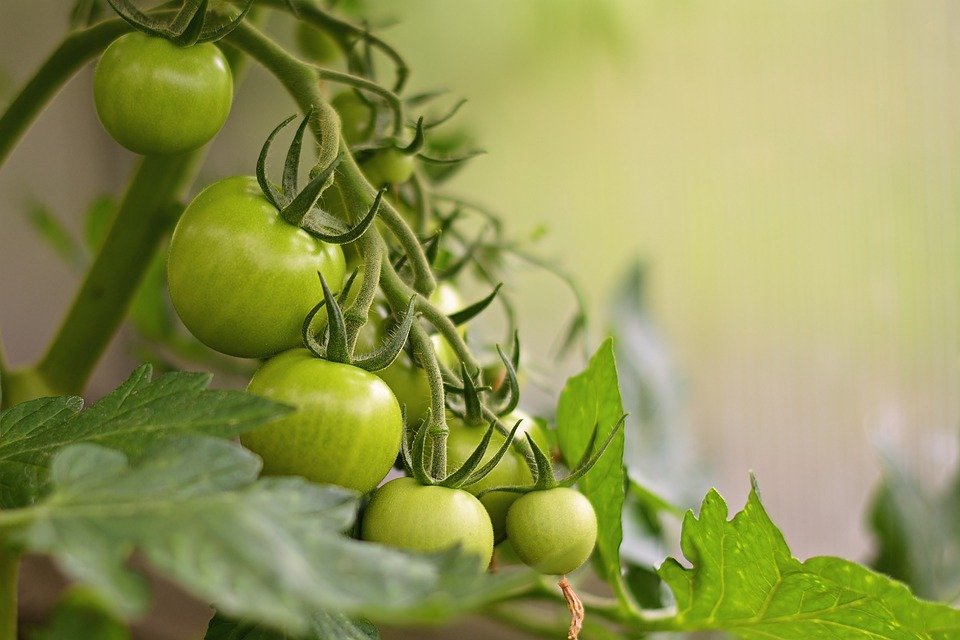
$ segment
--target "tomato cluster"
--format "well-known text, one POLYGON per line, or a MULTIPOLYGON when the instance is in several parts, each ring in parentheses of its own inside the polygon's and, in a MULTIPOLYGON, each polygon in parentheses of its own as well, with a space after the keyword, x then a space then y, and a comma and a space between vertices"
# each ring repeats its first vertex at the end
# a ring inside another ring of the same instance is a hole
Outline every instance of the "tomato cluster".
MULTIPOLYGON (((186 207, 171 237, 166 271, 171 301, 183 324, 201 342, 224 355, 265 360, 249 382, 248 391, 291 406, 292 412, 243 436, 242 443, 262 458, 264 474, 302 476, 314 482, 335 484, 371 495, 359 533, 366 540, 418 551, 435 551, 457 546, 476 557, 481 570, 490 560, 495 544, 509 538, 520 560, 545 573, 568 573, 588 559, 596 537, 596 518, 588 500, 572 489, 534 487, 535 471, 527 462, 531 451, 522 443, 508 443, 504 435, 459 412, 445 415, 447 480, 417 475, 396 479, 378 488, 396 459, 405 435, 403 409, 409 425, 444 424, 431 419, 431 386, 423 369, 405 352, 375 374, 352 364, 353 353, 329 360, 304 338, 329 323, 328 341, 343 323, 331 294, 344 288, 347 268, 343 248, 294 223, 283 213, 296 194, 285 192, 281 203, 263 175, 226 177, 202 190, 186 207), (465 472, 454 482, 460 468, 484 467, 484 473, 465 472)), ((194 151, 214 138, 230 112, 233 88, 231 70, 218 46, 208 43, 180 46, 162 37, 135 32, 119 37, 103 54, 94 74, 94 97, 100 121, 119 144, 146 156, 170 156, 194 151)), ((422 119, 414 142, 405 147, 378 132, 378 103, 354 89, 337 94, 331 102, 340 115, 344 142, 361 148, 360 166, 370 186, 398 189, 417 171, 416 150, 422 142, 422 119)), ((338 58, 344 43, 312 27, 298 25, 296 38, 305 56, 320 64, 338 58)), ((393 331, 398 319, 379 313, 379 301, 356 345, 370 352, 393 331)), ((454 285, 443 281, 428 300, 442 314, 453 315, 465 306, 454 285)), ((431 341, 441 366, 460 371, 458 354, 445 337, 435 334, 431 341)), ((503 416, 504 424, 520 421, 540 448, 549 449, 539 426, 521 412, 503 416)), ((393 206, 402 211, 407 205, 397 197, 393 206)), ((356 290, 338 304, 352 304, 356 290)), ((283 191, 291 189, 285 173, 283 191)))

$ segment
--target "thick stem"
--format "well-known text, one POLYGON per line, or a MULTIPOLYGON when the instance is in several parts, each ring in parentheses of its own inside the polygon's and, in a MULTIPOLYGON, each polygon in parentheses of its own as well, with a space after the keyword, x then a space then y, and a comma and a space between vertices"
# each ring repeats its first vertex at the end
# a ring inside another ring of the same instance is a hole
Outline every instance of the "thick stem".
MULTIPOLYGON (((378 216, 396 238, 407 256, 414 274, 413 288, 423 296, 429 296, 436 286, 436 281, 418 238, 411 228, 388 199, 383 198, 378 216)), ((371 203, 377 192, 364 176, 352 155, 347 154, 341 164, 338 179, 348 201, 352 199, 361 202, 371 203)), ((389 265, 385 265, 385 269, 393 269, 389 265)), ((407 300, 414 292, 410 291, 407 300)), ((422 306, 418 303, 418 309, 422 306)))
POLYGON ((445 414, 445 394, 440 366, 431 340, 424 328, 418 324, 414 324, 411 330, 410 336, 412 343, 415 357, 424 370, 431 390, 431 422, 428 426, 428 435, 431 439, 431 450, 432 454, 431 475, 434 479, 444 478, 447 474, 447 467, 446 443, 449 432, 445 414))
POLYGON ((375 228, 370 228, 361 238, 359 242, 364 262, 363 279, 357 297, 345 314, 349 349, 352 354, 359 333, 367 320, 379 287, 379 282, 382 269, 383 253, 382 244, 376 234, 375 228))
POLYGON ((18 589, 19 567, 20 559, 19 555, 9 550, 0 548, 0 640, 17 640, 18 589))
POLYGON ((244 21, 222 41, 226 44, 235 47, 259 62, 277 78, 295 100, 303 113, 314 111, 315 116, 311 121, 311 129, 320 147, 318 153, 317 166, 326 167, 336 158, 340 145, 339 135, 340 125, 339 115, 320 94, 318 74, 313 67, 296 59, 255 27, 244 21))
POLYGON ((123 320, 129 303, 159 246, 169 224, 170 205, 182 198, 195 176, 202 157, 199 152, 180 156, 144 158, 134 174, 109 233, 99 251, 57 335, 36 370, 50 388, 62 394, 80 394, 95 365, 123 320))

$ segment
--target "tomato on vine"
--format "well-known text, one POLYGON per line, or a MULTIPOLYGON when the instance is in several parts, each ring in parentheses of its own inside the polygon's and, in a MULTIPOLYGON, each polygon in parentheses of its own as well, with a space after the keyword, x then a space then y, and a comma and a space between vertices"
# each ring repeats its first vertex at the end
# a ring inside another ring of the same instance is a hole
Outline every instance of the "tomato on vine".
POLYGON ((230 111, 233 95, 233 79, 227 60, 217 46, 209 42, 185 46, 179 46, 162 37, 151 36, 136 31, 121 36, 107 48, 96 67, 93 80, 93 92, 97 113, 103 126, 119 144, 138 154, 165 156, 185 153, 197 149, 210 141, 223 125, 230 111))
POLYGON ((335 95, 331 100, 331 104, 339 114, 341 123, 341 131, 348 144, 353 145, 361 143, 369 139, 374 129, 374 110, 355 90, 346 90, 335 95))
POLYGON ((335 484, 362 492, 373 490, 391 468, 399 449, 403 426, 400 408, 390 389, 375 375, 355 366, 317 358, 306 349, 294 349, 268 360, 254 375, 247 388, 248 392, 294 406, 292 413, 243 435, 240 442, 263 458, 265 473, 271 475, 299 475, 315 482, 335 484))
POLYGON ((344 256, 340 247, 317 240, 305 231, 289 224, 280 217, 277 209, 264 196, 256 178, 242 176, 224 179, 207 187, 187 207, 176 227, 170 243, 167 272, 171 299, 182 321, 197 338, 215 350, 237 357, 265 358, 300 345, 303 320, 323 295, 316 276, 318 271, 336 288, 341 287, 345 274, 344 256))
POLYGON ((428 552, 445 550, 459 545, 464 551, 477 557, 479 570, 486 569, 492 555, 494 539, 492 525, 484 507, 476 497, 464 490, 442 486, 423 486, 412 478, 399 478, 389 482, 375 492, 365 510, 361 526, 361 537, 365 540, 405 549, 428 552))
POLYGON ((509 508, 506 517, 506 531, 514 551, 523 562, 543 574, 562 575, 569 573, 581 566, 591 555, 597 536, 597 518, 591 503, 584 495, 573 489, 565 487, 556 487, 548 490, 531 492, 519 497, 509 508))
POLYGON ((362 165, 362 169, 373 186, 394 185, 403 183, 410 179, 413 174, 415 163, 414 157, 404 152, 404 150, 392 147, 388 147, 377 151, 367 160, 362 165))
POLYGON ((307 59, 314 63, 325 64, 338 60, 343 54, 342 50, 336 39, 327 32, 316 28, 307 22, 299 21, 295 28, 295 40, 299 49, 307 59))

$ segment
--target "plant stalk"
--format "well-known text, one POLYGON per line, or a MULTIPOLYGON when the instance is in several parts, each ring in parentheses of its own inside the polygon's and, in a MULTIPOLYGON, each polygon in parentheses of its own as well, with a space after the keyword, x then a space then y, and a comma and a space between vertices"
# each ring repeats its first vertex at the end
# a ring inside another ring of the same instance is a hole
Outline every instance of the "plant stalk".
POLYGON ((0 548, 0 640, 16 640, 18 636, 17 630, 18 624, 18 591, 20 558, 18 554, 7 549, 0 548))

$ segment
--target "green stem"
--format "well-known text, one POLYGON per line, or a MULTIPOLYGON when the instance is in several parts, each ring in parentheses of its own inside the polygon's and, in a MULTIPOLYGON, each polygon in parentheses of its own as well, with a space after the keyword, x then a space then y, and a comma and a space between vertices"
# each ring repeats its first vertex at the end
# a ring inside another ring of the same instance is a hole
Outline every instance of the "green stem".
POLYGON ((19 566, 20 559, 19 555, 12 551, 0 548, 0 640, 17 640, 18 590, 19 566))
POLYGON ((36 370, 53 391, 64 394, 80 394, 95 365, 123 320, 130 301, 159 246, 169 224, 170 206, 183 196, 195 177, 203 155, 197 152, 180 156, 143 158, 133 176, 112 226, 91 267, 57 335, 36 370))
POLYGON ((369 318, 370 311, 377 293, 382 268, 383 256, 382 244, 377 236, 375 228, 371 228, 359 239, 359 244, 364 261, 364 272, 360 290, 355 301, 346 312, 345 319, 347 330, 349 350, 352 354, 358 336, 362 328, 369 318))
POLYGON ((380 95, 388 104, 393 114, 393 135, 398 136, 403 132, 403 107, 402 102, 396 94, 367 79, 352 74, 316 67, 315 69, 319 78, 344 84, 380 95))
POLYGON ((319 89, 319 79, 315 68, 296 59, 255 27, 244 21, 222 41, 240 50, 261 64, 275 76, 295 100, 303 113, 314 111, 315 116, 311 121, 311 129, 320 147, 318 153, 317 166, 326 167, 336 158, 340 145, 339 135, 340 125, 339 115, 322 96, 319 89))
POLYGON ((364 28, 356 26, 329 14, 320 9, 310 0, 260 0, 262 4, 277 9, 286 11, 303 20, 312 26, 321 30, 338 33, 347 38, 363 39, 382 51, 394 64, 396 68, 396 80, 394 84, 394 92, 400 92, 404 85, 409 74, 409 69, 405 61, 396 49, 364 28))
POLYGON ((35 118, 66 81, 90 60, 105 49, 113 40, 132 28, 121 19, 112 19, 69 35, 48 58, 12 101, 0 119, 0 165, 4 162, 7 156, 35 118))
MULTIPOLYGON (((417 236, 389 200, 384 197, 380 207, 379 218, 396 238, 407 256, 414 274, 413 290, 428 297, 437 285, 429 263, 417 236)), ((340 166, 338 180, 346 199, 366 203, 367 208, 377 193, 376 189, 368 182, 351 154, 346 154, 340 166)), ((392 271, 390 264, 384 264, 385 271, 392 271)), ((405 300, 415 293, 411 289, 405 300)), ((418 310, 422 307, 418 299, 418 310)), ((437 310, 436 314, 442 315, 437 310)))

